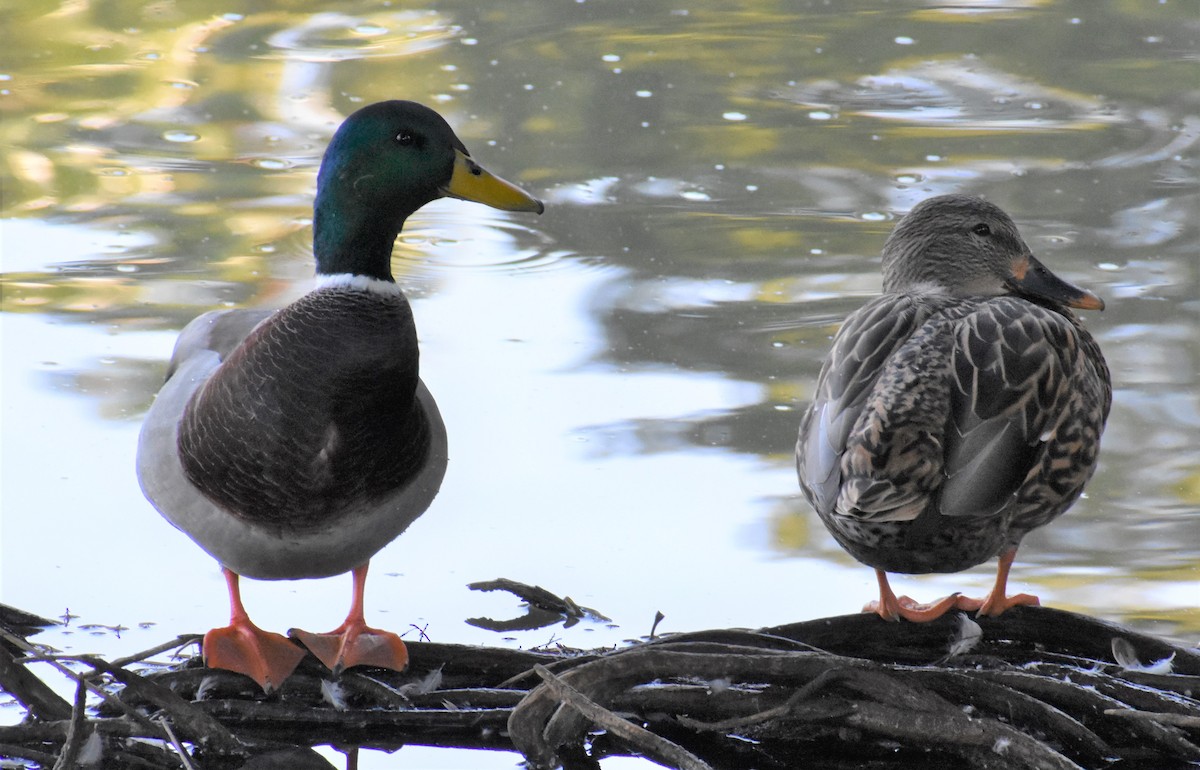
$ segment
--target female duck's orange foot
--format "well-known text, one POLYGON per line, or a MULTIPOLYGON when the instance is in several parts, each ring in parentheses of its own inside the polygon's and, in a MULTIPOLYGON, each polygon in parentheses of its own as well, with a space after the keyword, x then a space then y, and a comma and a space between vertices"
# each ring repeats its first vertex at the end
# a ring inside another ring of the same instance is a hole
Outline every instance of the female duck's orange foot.
POLYGON ((393 633, 369 627, 362 623, 349 623, 326 634, 316 634, 293 628, 288 634, 298 640, 336 675, 343 670, 359 665, 366 665, 402 671, 406 668, 408 661, 407 649, 399 637, 393 633))
POLYGON ((1040 606, 1040 599, 1036 596, 1022 593, 1007 597, 1002 594, 991 593, 983 599, 959 596, 955 604, 956 609, 967 611, 977 611, 978 616, 998 616, 1007 610, 1015 606, 1040 606))
POLYGON ((229 670, 246 675, 257 682, 267 694, 278 688, 291 674, 306 655, 305 651, 280 634, 263 631, 248 620, 235 621, 229 626, 210 630, 204 637, 202 649, 205 664, 209 667, 229 670))
POLYGON ((930 604, 920 604, 906 596, 897 597, 890 587, 886 572, 876 568, 876 573, 880 595, 879 600, 871 602, 864 606, 863 611, 876 613, 885 620, 895 622, 902 618, 911 622, 927 622, 937 619, 954 607, 959 597, 956 593, 930 604))
POLYGON ((863 607, 863 612, 875 612, 886 621, 897 621, 902 618, 911 622, 927 622, 937 619, 953 608, 960 597, 956 594, 953 594, 930 604, 921 604, 907 596, 894 597, 896 596, 884 597, 883 601, 871 601, 863 607))
POLYGON ((969 611, 977 610, 977 616, 998 616, 1010 608, 1016 606, 1040 606, 1040 600, 1036 596, 1028 594, 1019 594, 1012 596, 1006 596, 1009 573, 1018 549, 1014 546, 1002 551, 999 557, 996 579, 988 595, 983 600, 960 597, 956 605, 958 609, 969 611))

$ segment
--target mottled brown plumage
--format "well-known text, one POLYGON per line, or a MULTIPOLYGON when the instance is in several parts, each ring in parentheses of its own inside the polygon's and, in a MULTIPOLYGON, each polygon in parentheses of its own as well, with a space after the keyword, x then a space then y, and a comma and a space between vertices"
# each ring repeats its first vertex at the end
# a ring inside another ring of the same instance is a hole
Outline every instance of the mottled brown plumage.
POLYGON ((932 619, 954 606, 997 615, 1013 603, 1034 603, 1034 597, 1004 597, 1007 570, 1023 535, 1062 514, 1077 499, 1095 469, 1100 436, 1111 405, 1111 379, 1099 347, 1069 307, 1103 308, 1095 295, 1061 281, 1033 258, 1011 219, 1000 208, 976 198, 949 194, 924 201, 899 223, 883 247, 884 293, 851 315, 839 331, 819 377, 814 400, 802 420, 796 449, 798 474, 803 491, 837 541, 858 560, 877 569, 882 595, 876 611, 888 618, 932 619), (986 601, 951 596, 929 609, 892 596, 884 573, 957 572, 997 556, 1002 557, 996 585, 986 601))

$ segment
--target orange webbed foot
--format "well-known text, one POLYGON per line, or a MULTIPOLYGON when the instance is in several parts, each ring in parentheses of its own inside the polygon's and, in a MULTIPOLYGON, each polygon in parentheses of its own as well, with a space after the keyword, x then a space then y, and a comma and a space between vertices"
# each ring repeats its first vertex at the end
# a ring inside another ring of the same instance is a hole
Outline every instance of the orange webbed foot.
POLYGON ((344 622, 337 628, 326 634, 316 634, 293 628, 288 634, 297 639, 336 675, 345 669, 360 665, 367 665, 402 671, 407 667, 408 653, 404 644, 396 634, 367 626, 363 616, 364 596, 368 565, 363 564, 353 570, 353 598, 351 608, 344 622))
POLYGON ((983 599, 959 596, 955 605, 956 609, 967 611, 976 611, 978 616, 998 616, 1010 608, 1017 606, 1040 606, 1040 600, 1037 596, 1023 593, 1010 596, 998 595, 991 593, 983 599))
POLYGON ((890 597, 890 601, 871 601, 863 607, 863 612, 874 612, 885 620, 896 621, 903 619, 912 622, 927 622, 937 619, 955 607, 959 598, 959 594, 953 594, 931 603, 919 603, 907 596, 890 597))
POLYGON ((349 668, 360 665, 374 666, 402 672, 408 665, 408 653, 403 641, 394 633, 369 627, 361 623, 350 623, 323 635, 296 629, 289 630, 289 635, 297 639, 336 675, 349 668))
POLYGON ((929 604, 919 603, 907 596, 897 597, 891 589, 885 570, 875 569, 881 598, 865 605, 862 611, 875 613, 885 620, 895 622, 902 618, 911 622, 927 622, 937 619, 954 607, 960 596, 956 593, 929 604))
POLYGON ((1040 606, 1040 600, 1037 596, 1023 593, 1010 596, 1006 596, 1009 573, 1018 549, 1014 546, 1002 551, 999 558, 996 578, 992 588, 983 600, 964 597, 960 597, 956 607, 966 611, 977 611, 977 616, 998 616, 1014 606, 1040 606))
POLYGON ((264 631, 245 619, 225 627, 212 629, 205 635, 202 649, 205 664, 209 667, 233 671, 248 676, 260 685, 266 693, 277 690, 292 673, 306 655, 305 651, 280 634, 264 631))

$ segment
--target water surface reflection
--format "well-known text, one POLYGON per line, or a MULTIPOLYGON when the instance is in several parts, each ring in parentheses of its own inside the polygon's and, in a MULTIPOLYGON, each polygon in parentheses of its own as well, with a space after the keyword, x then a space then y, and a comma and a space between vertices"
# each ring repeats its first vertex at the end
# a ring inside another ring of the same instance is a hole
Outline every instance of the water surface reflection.
MULTIPOLYGON (((3 600, 47 615, 67 606, 91 622, 130 627, 120 638, 53 636, 56 645, 129 651, 221 619, 223 598, 211 563, 159 520, 138 493, 131 468, 137 425, 156 388, 177 329, 213 306, 275 307, 308 287, 314 170, 336 122, 364 102, 403 96, 434 104, 487 166, 545 195, 548 213, 533 224, 447 200, 421 211, 396 245, 394 271, 415 302, 425 372, 451 427, 452 469, 434 509, 382 555, 377 607, 446 641, 498 642, 463 620, 509 613, 512 603, 466 591, 465 582, 505 576, 565 593, 612 616, 617 627, 585 623, 555 633, 577 647, 643 635, 661 608, 669 630, 779 623, 853 610, 871 593, 870 574, 841 553, 800 499, 790 465, 796 425, 837 322, 878 289, 878 251, 896 216, 929 195, 958 190, 986 195, 1012 213, 1033 249, 1058 273, 1105 296, 1109 310, 1088 317, 1114 371, 1115 401, 1097 476, 1072 513, 1028 539, 1013 579, 1053 603, 1188 636, 1200 633, 1200 291, 1195 64, 1200 24, 1185 4, 999 3, 829 5, 660 6, 634 2, 497 5, 448 0, 419 11, 362 1, 337 9, 304 1, 235 6, 214 17, 203 3, 28 6, 13 13, 0 83, 4 325, 3 600), (185 597, 150 585, 162 573, 196 585, 185 597)), ((263 623, 321 626, 323 607, 342 607, 343 584, 256 586, 263 623)), ((991 574, 983 567, 965 575, 914 580, 914 594, 982 590, 991 574)), ((529 631, 508 643, 545 643, 529 631)))

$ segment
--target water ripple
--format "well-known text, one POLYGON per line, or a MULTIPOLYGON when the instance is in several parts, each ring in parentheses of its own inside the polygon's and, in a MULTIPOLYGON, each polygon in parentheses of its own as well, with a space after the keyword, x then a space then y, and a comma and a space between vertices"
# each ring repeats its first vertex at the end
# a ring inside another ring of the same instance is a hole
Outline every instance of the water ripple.
POLYGON ((792 101, 811 109, 833 110, 840 115, 850 113, 885 121, 968 130, 1014 130, 1058 128, 1084 129, 1126 121, 1127 117, 1095 99, 1058 88, 1051 88, 990 67, 970 58, 921 62, 905 69, 894 69, 884 74, 862 77, 851 86, 833 81, 814 81, 774 92, 776 98, 792 101))
POLYGON ((395 58, 422 53, 441 47, 457 35, 459 27, 448 23, 436 13, 417 11, 406 11, 385 15, 369 17, 352 16, 336 12, 319 13, 304 18, 298 23, 269 35, 266 40, 267 44, 285 58, 320 63, 375 58, 395 58))
POLYGON ((461 271, 521 273, 554 269, 563 263, 564 258, 574 256, 572 252, 552 248, 552 241, 541 231, 519 222, 506 220, 501 214, 478 216, 474 211, 470 221, 436 210, 422 212, 420 221, 410 223, 397 240, 393 257, 397 273, 421 276, 437 276, 461 271))

